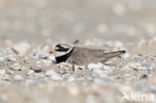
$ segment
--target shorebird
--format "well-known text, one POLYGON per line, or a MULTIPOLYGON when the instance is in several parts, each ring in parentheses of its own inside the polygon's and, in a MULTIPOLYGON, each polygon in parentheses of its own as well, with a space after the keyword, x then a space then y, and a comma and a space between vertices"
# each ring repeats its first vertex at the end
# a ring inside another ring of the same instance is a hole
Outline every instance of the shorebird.
POLYGON ((85 66, 89 64, 90 63, 104 63, 109 60, 115 57, 120 56, 120 55, 125 53, 126 52, 125 50, 109 52, 101 49, 94 49, 81 47, 68 45, 69 44, 58 44, 54 47, 56 48, 52 50, 51 53, 53 53, 55 57, 56 63, 67 62, 67 63, 71 63, 72 65, 76 65, 85 66))

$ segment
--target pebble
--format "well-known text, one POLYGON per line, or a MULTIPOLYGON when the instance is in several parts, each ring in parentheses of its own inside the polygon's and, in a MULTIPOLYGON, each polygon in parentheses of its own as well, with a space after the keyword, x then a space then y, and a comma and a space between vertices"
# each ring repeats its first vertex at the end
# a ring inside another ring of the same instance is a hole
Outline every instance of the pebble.
POLYGON ((137 62, 141 64, 146 62, 146 60, 144 59, 139 59, 137 62))
POLYGON ((0 48, 0 54, 2 54, 6 51, 5 50, 4 48, 0 48))
POLYGON ((15 74, 14 79, 19 81, 24 79, 22 75, 16 75, 15 74))
POLYGON ((148 75, 146 74, 144 74, 140 76, 140 79, 144 79, 148 78, 148 75))
POLYGON ((46 45, 42 48, 41 53, 43 53, 44 54, 48 52, 49 51, 49 47, 50 46, 46 45))
POLYGON ((145 38, 141 38, 138 43, 138 47, 140 48, 144 46, 146 44, 148 44, 147 40, 145 38))
POLYGON ((48 59, 54 61, 55 61, 55 56, 54 55, 50 55, 49 57, 48 55, 48 59))
POLYGON ((46 72, 45 70, 45 75, 48 76, 50 76, 52 79, 57 80, 62 80, 62 77, 52 70, 47 70, 46 72))
POLYGON ((1 69, 0 70, 0 75, 4 75, 5 74, 5 70, 1 69))
POLYGON ((2 78, 5 73, 5 70, 0 70, 0 78, 2 78))
POLYGON ((31 58, 27 56, 23 56, 25 57, 23 58, 25 63, 31 58))
POLYGON ((71 76, 69 77, 68 77, 67 81, 70 82, 71 82, 75 81, 75 77, 71 76))
POLYGON ((7 74, 5 74, 1 79, 6 81, 10 81, 11 79, 11 77, 7 74))
POLYGON ((43 71, 42 68, 43 67, 36 66, 32 66, 31 68, 34 72, 38 73, 43 71))
POLYGON ((99 68, 94 68, 93 70, 93 74, 96 74, 94 76, 106 77, 106 75, 105 71, 99 68))
POLYGON ((12 55, 10 55, 6 57, 6 60, 9 61, 13 61, 14 62, 18 60, 12 55))
POLYGON ((130 54, 129 53, 125 53, 125 54, 121 56, 122 58, 126 59, 130 58, 130 54))
POLYGON ((155 36, 148 41, 148 45, 151 46, 153 43, 153 46, 156 42, 156 36, 155 36))
POLYGON ((124 49, 124 46, 122 42, 120 41, 107 41, 105 44, 106 46, 111 47, 119 48, 124 49))
POLYGON ((143 69, 141 70, 146 70, 146 68, 140 65, 142 64, 139 63, 131 63, 127 64, 130 65, 128 66, 134 69, 141 69, 139 70, 143 69))
POLYGON ((95 63, 92 63, 88 64, 87 68, 89 69, 102 68, 103 66, 103 64, 101 63, 93 64, 95 63))
POLYGON ((152 77, 152 82, 155 83, 156 83, 156 77, 154 77, 153 79, 152 77))
POLYGON ((2 62, 6 59, 4 57, 0 57, 0 62, 2 62))
POLYGON ((10 66, 10 68, 11 70, 20 71, 22 70, 22 68, 19 63, 16 63, 10 66))
POLYGON ((103 65, 103 68, 108 70, 112 68, 111 67, 106 65, 103 65))
POLYGON ((114 45, 116 46, 114 47, 121 48, 123 47, 123 43, 120 41, 116 41, 114 45))
POLYGON ((6 74, 11 75, 15 74, 14 73, 14 71, 13 70, 10 70, 6 71, 6 74))
POLYGON ((142 92, 144 88, 141 87, 143 86, 137 85, 133 88, 138 92, 142 92))
POLYGON ((15 44, 13 48, 15 50, 20 54, 24 55, 25 54, 29 51, 31 47, 30 44, 29 44, 26 42, 20 42, 16 44, 15 44))
POLYGON ((52 70, 46 70, 45 73, 46 76, 50 76, 53 75, 54 71, 52 70))
POLYGON ((39 63, 45 65, 43 66, 48 66, 52 64, 51 60, 43 60, 39 61, 42 63, 39 63))
POLYGON ((29 70, 26 74, 26 76, 29 76, 34 73, 34 70, 29 70))

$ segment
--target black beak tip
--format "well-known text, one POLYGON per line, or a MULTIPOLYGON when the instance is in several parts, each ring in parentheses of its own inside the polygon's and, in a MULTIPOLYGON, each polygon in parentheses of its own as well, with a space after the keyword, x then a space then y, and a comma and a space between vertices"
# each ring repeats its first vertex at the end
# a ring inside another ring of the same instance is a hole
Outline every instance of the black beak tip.
POLYGON ((50 51, 49 54, 52 54, 52 51, 50 51))

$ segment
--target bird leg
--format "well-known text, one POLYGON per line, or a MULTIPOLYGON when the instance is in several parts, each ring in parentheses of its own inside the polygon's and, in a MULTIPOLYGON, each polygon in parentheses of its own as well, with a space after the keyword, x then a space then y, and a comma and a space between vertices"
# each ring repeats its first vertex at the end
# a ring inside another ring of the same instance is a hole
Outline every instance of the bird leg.
POLYGON ((72 71, 75 72, 75 66, 76 65, 72 64, 72 71))

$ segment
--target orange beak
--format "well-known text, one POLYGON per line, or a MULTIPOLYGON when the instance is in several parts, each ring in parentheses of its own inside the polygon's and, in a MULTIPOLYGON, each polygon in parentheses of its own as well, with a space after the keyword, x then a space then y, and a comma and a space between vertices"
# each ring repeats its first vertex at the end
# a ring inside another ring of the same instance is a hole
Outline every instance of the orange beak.
POLYGON ((50 52, 53 54, 57 53, 56 52, 56 50, 54 49, 50 52))

